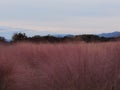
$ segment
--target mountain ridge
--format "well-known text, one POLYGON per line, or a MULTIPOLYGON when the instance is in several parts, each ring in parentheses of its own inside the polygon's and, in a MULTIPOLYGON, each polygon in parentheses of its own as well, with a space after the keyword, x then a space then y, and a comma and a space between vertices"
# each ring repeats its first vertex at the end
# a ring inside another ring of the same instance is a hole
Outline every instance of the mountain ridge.
MULTIPOLYGON (((17 28, 13 28, 5 26, 0 26, 0 36, 3 37, 4 37, 8 40, 10 40, 12 37, 14 33, 20 33, 18 32, 25 33, 26 33, 27 36, 31 36, 38 35, 42 36, 51 35, 57 37, 63 37, 67 36, 68 37, 72 37, 76 35, 72 34, 68 34, 70 33, 66 34, 59 34, 54 32, 46 31, 35 31, 28 29, 17 28)), ((104 33, 98 34, 94 34, 92 35, 97 35, 101 37, 107 37, 105 38, 116 37, 120 37, 120 31, 114 31, 116 32, 104 33)))
POLYGON ((119 31, 115 31, 115 32, 108 33, 104 33, 98 34, 98 36, 103 37, 108 37, 106 38, 115 37, 119 37, 120 36, 120 32, 119 31))

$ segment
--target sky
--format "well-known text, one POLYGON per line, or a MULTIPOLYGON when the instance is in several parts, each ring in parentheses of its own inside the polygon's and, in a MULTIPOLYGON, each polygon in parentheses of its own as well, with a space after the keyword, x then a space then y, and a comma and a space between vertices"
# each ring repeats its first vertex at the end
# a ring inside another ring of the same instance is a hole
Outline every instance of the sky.
POLYGON ((33 31, 30 33, 37 32, 41 32, 41 31, 58 33, 61 34, 65 33, 74 34, 94 34, 107 32, 120 31, 120 10, 119 12, 120 6, 120 0, 0 0, 0 33, 5 32, 5 33, 15 31, 16 27, 17 29, 16 31, 20 28, 24 31, 29 29, 33 31), (10 27, 10 29, 5 30, 5 29, 2 30, 3 27, 10 27), (14 30, 12 29, 11 28, 14 28, 14 30))

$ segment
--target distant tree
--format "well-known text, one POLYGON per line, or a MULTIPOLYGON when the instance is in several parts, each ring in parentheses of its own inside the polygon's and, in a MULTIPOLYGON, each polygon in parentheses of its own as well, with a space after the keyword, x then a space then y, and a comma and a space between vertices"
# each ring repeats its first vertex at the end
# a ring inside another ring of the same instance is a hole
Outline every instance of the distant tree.
POLYGON ((43 39, 47 42, 53 42, 51 43, 55 42, 58 42, 59 41, 57 37, 51 36, 53 35, 48 34, 48 35, 43 37, 43 39))
POLYGON ((28 39, 27 38, 27 37, 25 33, 15 33, 12 38, 12 41, 20 41, 28 39))
MULTIPOLYGON (((15 33, 12 38, 12 42, 21 41, 26 41, 38 43, 41 42, 45 43, 43 42, 47 43, 45 42, 53 43, 68 42, 75 42, 73 41, 77 42, 84 41, 85 42, 89 42, 87 43, 92 42, 102 42, 111 41, 115 41, 115 39, 114 38, 110 38, 100 37, 96 35, 89 34, 81 35, 76 35, 73 37, 74 36, 70 37, 69 36, 61 37, 61 38, 53 36, 49 34, 46 36, 34 35, 36 36, 31 37, 27 37, 25 33, 15 33)), ((1 36, 0 41, 4 41, 6 40, 2 37, 1 36)), ((118 40, 117 37, 116 40, 118 40)))
POLYGON ((6 39, 4 37, 0 37, 0 42, 6 42, 6 39))
POLYGON ((97 42, 101 40, 101 38, 99 36, 90 34, 85 34, 87 35, 79 35, 75 36, 75 39, 78 40, 88 42, 97 42))
POLYGON ((36 42, 36 43, 39 42, 43 41, 43 37, 40 36, 40 35, 36 35, 27 39, 29 39, 29 41, 36 42))

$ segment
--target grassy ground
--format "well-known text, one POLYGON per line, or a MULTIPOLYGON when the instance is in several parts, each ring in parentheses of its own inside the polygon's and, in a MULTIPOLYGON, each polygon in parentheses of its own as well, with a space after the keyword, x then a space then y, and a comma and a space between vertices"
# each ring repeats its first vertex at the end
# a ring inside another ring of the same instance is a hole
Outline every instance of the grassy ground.
POLYGON ((54 44, 41 44, 23 43, 19 43, 12 45, 0 45, 0 90, 120 90, 120 42, 111 42, 107 43, 88 43, 90 44, 82 43, 76 43, 54 44))

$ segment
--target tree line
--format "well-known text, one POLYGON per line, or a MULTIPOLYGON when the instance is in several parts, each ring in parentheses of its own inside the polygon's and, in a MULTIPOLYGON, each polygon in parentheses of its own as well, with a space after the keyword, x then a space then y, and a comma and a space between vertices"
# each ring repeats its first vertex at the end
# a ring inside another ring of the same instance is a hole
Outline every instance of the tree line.
MULTIPOLYGON (((53 43, 68 42, 76 42, 80 41, 89 42, 87 43, 92 42, 100 42, 115 41, 119 39, 115 38, 110 38, 100 37, 96 35, 89 34, 81 35, 68 36, 60 37, 56 37, 51 35, 43 36, 37 35, 30 37, 29 37, 24 33, 16 33, 12 36, 12 40, 8 43, 23 42, 23 41, 26 42, 33 42, 37 43, 41 42, 46 43, 46 42, 53 43)), ((7 41, 4 37, 0 37, 0 42, 7 42, 7 41)))

